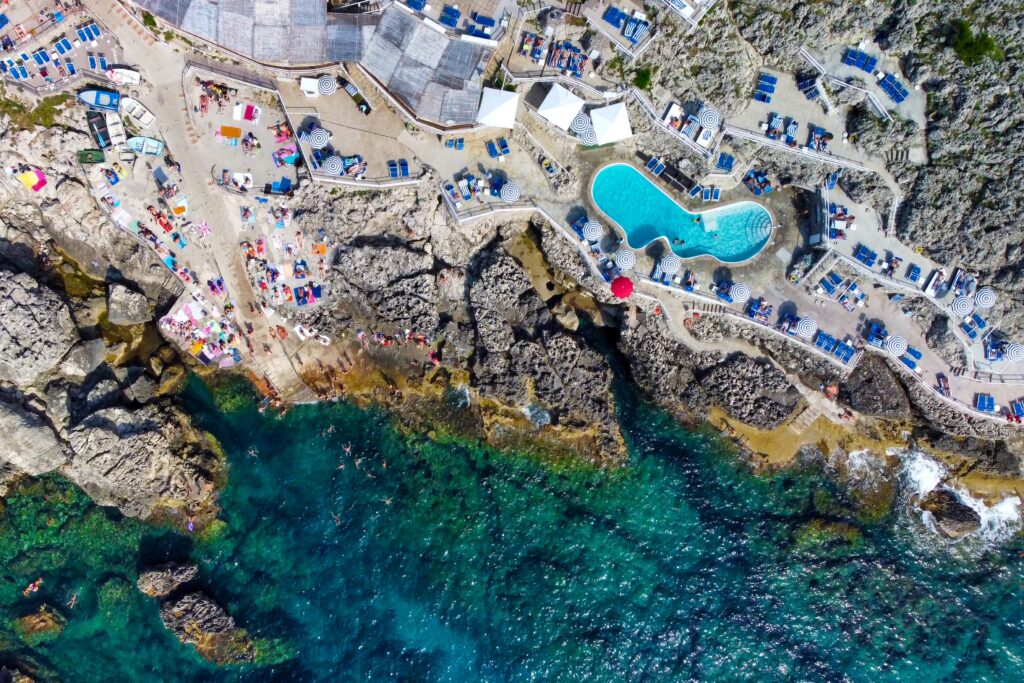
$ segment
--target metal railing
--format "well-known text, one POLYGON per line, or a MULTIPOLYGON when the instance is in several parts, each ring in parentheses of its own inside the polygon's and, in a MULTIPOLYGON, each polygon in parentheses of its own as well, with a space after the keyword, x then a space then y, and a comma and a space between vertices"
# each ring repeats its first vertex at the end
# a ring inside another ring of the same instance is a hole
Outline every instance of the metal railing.
POLYGON ((791 147, 780 141, 767 138, 765 134, 752 131, 730 124, 725 124, 724 129, 727 134, 754 142, 770 148, 777 149, 804 158, 851 169, 874 173, 879 173, 857 161, 829 153, 825 153, 810 149, 805 146, 791 147))

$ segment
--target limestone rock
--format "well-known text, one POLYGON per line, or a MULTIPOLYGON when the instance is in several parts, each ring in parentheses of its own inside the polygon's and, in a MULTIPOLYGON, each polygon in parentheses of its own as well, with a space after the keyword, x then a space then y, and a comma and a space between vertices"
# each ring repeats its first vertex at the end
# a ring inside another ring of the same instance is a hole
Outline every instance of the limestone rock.
POLYGON ((956 495, 947 489, 937 488, 928 494, 919 504, 922 509, 932 514, 937 528, 941 533, 950 538, 955 539, 966 535, 980 528, 980 516, 974 510, 960 502, 956 495))
POLYGON ((254 660, 255 649, 243 631, 237 627, 231 616, 220 606, 201 592, 192 592, 178 599, 164 603, 160 611, 160 616, 166 628, 172 631, 181 642, 194 645, 202 656, 212 662, 219 664, 239 663, 254 660))
POLYGON ((0 378, 22 386, 30 385, 57 366, 60 360, 79 337, 67 307, 54 291, 25 274, 1 270, 0 275, 0 378))
POLYGON ((137 585, 140 591, 151 597, 162 598, 167 597, 179 587, 195 579, 198 575, 199 571, 197 566, 192 564, 177 564, 171 563, 153 567, 141 573, 137 581, 137 585))
POLYGON ((840 387, 839 399, 853 409, 865 415, 895 419, 907 419, 910 415, 910 405, 903 387, 882 358, 870 353, 865 355, 857 367, 840 387))
POLYGON ((107 318, 109 322, 115 325, 127 326, 145 323, 152 319, 149 302, 145 295, 135 292, 119 284, 113 284, 108 288, 107 303, 108 314, 107 318))
POLYGON ((44 419, 14 404, 0 402, 0 442, 4 443, 0 451, 0 463, 7 462, 21 472, 34 476, 56 469, 65 462, 66 456, 51 427, 44 419))
POLYGON ((72 380, 79 381, 83 380, 105 360, 106 348, 102 339, 95 339, 81 342, 75 346, 60 365, 60 373, 72 380))
POLYGON ((713 400, 731 416, 760 429, 772 429, 783 423, 793 412, 800 400, 799 392, 786 378, 785 374, 776 368, 766 359, 755 359, 738 353, 700 375, 700 384, 713 400))

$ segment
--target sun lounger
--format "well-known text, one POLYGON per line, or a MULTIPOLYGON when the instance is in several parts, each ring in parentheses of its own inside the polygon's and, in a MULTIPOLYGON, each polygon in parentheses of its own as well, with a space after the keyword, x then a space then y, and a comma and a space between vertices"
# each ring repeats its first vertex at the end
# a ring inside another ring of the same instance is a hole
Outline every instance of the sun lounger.
POLYGON ((502 155, 510 155, 510 150, 509 145, 505 137, 498 138, 498 143, 499 149, 502 155))
POLYGON ((710 187, 708 187, 703 189, 702 196, 702 202, 706 202, 710 201, 712 192, 710 187))
POLYGON ((499 158, 499 153, 495 144, 493 141, 489 141, 485 144, 490 158, 499 158))
POLYGON ((403 159, 399 159, 399 164, 400 176, 404 178, 405 177, 409 177, 409 168, 407 160, 403 159))
POLYGON ((105 71, 107 70, 107 62, 104 54, 98 56, 100 70, 105 71))
POLYGON ((666 166, 664 163, 659 163, 653 172, 653 175, 658 176, 660 176, 663 171, 665 170, 666 166))
POLYGON ((81 41, 84 43, 90 42, 91 38, 89 33, 86 32, 84 28, 79 28, 76 32, 79 39, 81 41))
POLYGON ((1014 416, 1019 418, 1024 417, 1024 402, 1018 400, 1011 402, 1011 406, 1014 416))
POLYGON ((759 92, 755 92, 753 96, 753 100, 767 104, 770 104, 772 100, 770 96, 764 93, 759 92))
POLYGON ((977 337, 977 333, 972 326, 968 325, 965 321, 960 324, 961 329, 970 340, 975 340, 977 337))
POLYGON ((970 316, 972 321, 978 330, 984 330, 987 326, 987 322, 976 313, 974 313, 970 316))
POLYGON ((464 149, 464 145, 465 143, 464 138, 458 138, 456 141, 456 150, 460 151, 464 149))
POLYGON ((919 281, 921 274, 921 270, 919 266, 912 264, 908 269, 907 276, 908 280, 915 283, 919 281))
POLYGON ((689 191, 689 197, 694 198, 698 197, 701 193, 703 189, 701 185, 696 185, 689 191))
POLYGON ((769 74, 761 73, 759 76, 759 81, 767 83, 771 85, 777 84, 778 78, 769 74))
POLYGON ((713 188, 711 200, 714 202, 720 201, 721 193, 721 189, 718 187, 713 188))
POLYGON ((913 371, 917 372, 919 371, 916 362, 912 359, 906 356, 901 356, 900 360, 907 368, 913 371))
POLYGON ((387 162, 388 167, 389 171, 389 176, 392 178, 398 178, 398 164, 392 160, 387 162))
POLYGON ((917 360, 921 360, 923 356, 922 352, 918 350, 912 346, 908 346, 906 353, 912 357, 917 360))
POLYGON ((646 170, 653 172, 659 162, 659 161, 656 157, 652 157, 645 166, 646 170))

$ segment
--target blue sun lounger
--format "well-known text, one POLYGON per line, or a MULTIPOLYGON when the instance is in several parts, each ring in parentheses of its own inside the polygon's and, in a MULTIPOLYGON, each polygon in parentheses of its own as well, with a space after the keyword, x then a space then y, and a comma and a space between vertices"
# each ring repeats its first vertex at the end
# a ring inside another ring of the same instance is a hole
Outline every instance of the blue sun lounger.
POLYGON ((919 281, 921 274, 921 270, 919 266, 913 263, 908 269, 907 273, 907 277, 910 281, 915 283, 919 281))
POLYGON ((65 59, 65 64, 69 74, 73 76, 77 74, 77 69, 73 63, 70 59, 65 59))
POLYGON ((659 163, 653 172, 653 175, 660 176, 664 171, 666 167, 666 164, 659 162, 659 163))
POLYGON ((497 147, 493 141, 487 141, 486 146, 489 157, 493 159, 500 157, 497 147))
POLYGON ((961 329, 970 340, 975 340, 977 337, 977 333, 973 327, 964 322, 959 325, 961 329))
POLYGON ((460 151, 464 149, 464 145, 465 143, 464 138, 460 138, 456 139, 456 150, 460 151))
POLYGON ((976 313, 974 313, 970 316, 972 321, 978 330, 983 330, 987 328, 987 322, 976 313))
POLYGON ((689 192, 689 198, 695 198, 700 195, 703 189, 701 185, 695 185, 689 192))
POLYGON ((399 178, 399 172, 397 162, 391 160, 387 162, 389 173, 389 178, 399 178))
POLYGON ((976 399, 975 406, 977 410, 990 413, 995 411, 995 400, 990 394, 977 394, 976 399))
POLYGON ((653 172, 658 165, 659 161, 656 157, 652 157, 645 166, 646 170, 653 172))
POLYGON ((28 78, 29 76, 27 70, 24 66, 20 66, 19 65, 18 70, 20 76, 23 80, 28 78))
POLYGON ((503 136, 498 139, 498 146, 500 151, 502 155, 510 155, 510 148, 508 142, 503 136))
POLYGON ((90 34, 93 40, 100 38, 101 32, 96 23, 93 23, 86 27, 86 29, 90 34))
POLYGON ((899 360, 909 369, 913 371, 917 371, 917 364, 913 359, 908 357, 904 355, 899 360))
POLYGON ((770 95, 760 92, 755 92, 752 99, 766 104, 770 104, 772 100, 771 99, 770 95))
POLYGON ((1024 417, 1024 404, 1020 400, 1016 400, 1011 403, 1011 405, 1014 416, 1019 418, 1024 417))
POLYGON ((89 70, 97 70, 97 62, 95 56, 91 53, 89 53, 88 58, 89 70))
POLYGON ((923 355, 919 350, 912 346, 908 346, 906 353, 912 357, 916 360, 921 360, 923 355))
POLYGON ((703 189, 702 196, 702 202, 706 202, 710 201, 711 197, 711 192, 712 194, 711 188, 707 187, 703 189))
POLYGON ((105 72, 107 69, 107 62, 104 54, 100 54, 98 57, 100 70, 105 72))
POLYGON ((406 159, 399 159, 399 169, 401 177, 409 177, 409 168, 408 163, 406 159))
POLYGON ((721 193, 721 189, 718 187, 714 187, 712 193, 711 201, 716 202, 720 201, 721 193))

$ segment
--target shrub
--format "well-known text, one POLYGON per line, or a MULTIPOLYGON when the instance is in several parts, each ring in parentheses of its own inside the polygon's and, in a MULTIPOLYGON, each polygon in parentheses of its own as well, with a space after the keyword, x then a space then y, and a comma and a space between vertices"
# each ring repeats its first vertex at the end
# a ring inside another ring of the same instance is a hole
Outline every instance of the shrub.
POLYGON ((154 30, 157 28, 157 23, 155 18, 152 14, 148 12, 144 12, 142 18, 144 26, 149 29, 154 30))
POLYGON ((983 32, 974 33, 966 20, 960 18, 955 25, 953 43, 954 50, 963 63, 969 66, 976 65, 986 58, 996 61, 1002 61, 1004 55, 1002 50, 991 36, 983 32))
POLYGON ((650 67, 644 66, 646 67, 641 67, 635 72, 631 83, 636 87, 642 90, 648 90, 650 87, 652 79, 653 71, 650 67))

